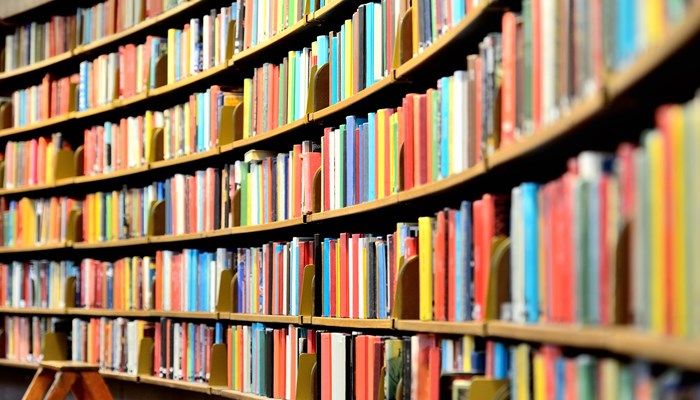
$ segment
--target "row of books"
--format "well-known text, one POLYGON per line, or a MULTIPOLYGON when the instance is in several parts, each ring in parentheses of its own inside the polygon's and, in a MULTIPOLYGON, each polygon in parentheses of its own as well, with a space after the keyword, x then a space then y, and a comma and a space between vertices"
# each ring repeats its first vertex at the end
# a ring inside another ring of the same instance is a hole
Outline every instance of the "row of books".
POLYGON ((51 183, 55 177, 55 162, 57 152, 64 148, 70 149, 70 144, 64 140, 60 133, 56 133, 48 137, 43 137, 22 142, 8 141, 5 146, 4 159, 5 166, 4 171, 3 187, 9 189, 27 186, 41 185, 51 183))
POLYGON ((0 357, 14 361, 23 362, 32 362, 37 363, 43 359, 42 348, 43 339, 45 334, 54 330, 56 319, 34 316, 16 316, 4 315, 0 344, 0 357))
POLYGON ((4 39, 4 56, 3 71, 8 72, 70 51, 76 46, 75 35, 69 34, 76 30, 76 18, 71 15, 67 16, 55 15, 45 22, 33 22, 16 27, 13 33, 6 35, 4 39))
MULTIPOLYGON (((286 0, 268 0, 261 2, 249 0, 236 0, 235 7, 237 14, 234 19, 236 23, 236 29, 232 36, 234 40, 233 49, 235 53, 248 49, 280 33, 302 19, 306 13, 313 13, 316 9, 316 1, 286 0)), ((325 0, 320 0, 318 8, 325 6, 325 0)))
POLYGON ((194 323, 163 318, 155 323, 154 340, 154 349, 153 374, 158 377, 176 380, 194 382, 208 382, 211 370, 211 348, 215 341, 215 334, 218 339, 215 343, 221 343, 223 339, 223 328, 222 324, 216 324, 216 333, 215 328, 204 323, 194 323))
POLYGON ((75 74, 61 78, 55 78, 47 74, 42 80, 41 84, 18 90, 12 93, 12 105, 13 127, 19 127, 34 124, 50 118, 56 117, 68 114, 71 110, 71 99, 75 98, 73 87, 79 83, 79 74, 75 74))
MULTIPOLYGON (((237 9, 237 2, 233 2, 230 7, 223 7, 218 10, 211 10, 210 14, 205 15, 201 18, 193 18, 181 29, 168 29, 166 42, 167 51, 167 83, 171 84, 220 64, 227 62, 228 31, 231 22, 236 23, 240 15, 237 9)), ((158 58, 152 57, 150 62, 154 63, 158 58)))
POLYGON ((94 365, 98 365, 101 369, 132 374, 137 373, 140 342, 146 336, 153 336, 153 324, 142 320, 128 320, 124 318, 111 319, 103 317, 84 320, 75 317, 71 323, 71 360, 90 363, 94 365), (148 328, 152 332, 147 332, 148 328))
POLYGON ((65 306, 65 299, 66 291, 65 284, 67 277, 73 273, 74 266, 72 261, 59 261, 33 260, 28 262, 15 261, 9 264, 0 264, 0 306, 6 307, 29 308, 61 308, 65 306))
POLYGON ((163 199, 163 184, 154 183, 140 188, 124 188, 110 192, 100 192, 87 194, 82 204, 83 220, 83 241, 90 243, 101 242, 124 239, 145 237, 148 232, 150 206, 153 202, 163 199))
POLYGON ((103 261, 92 259, 83 259, 78 266, 69 272, 76 280, 75 307, 98 308, 120 310, 146 310, 151 309, 151 300, 154 295, 153 290, 153 281, 155 277, 155 265, 153 257, 147 256, 143 257, 125 257, 112 262, 103 261))
POLYGON ((693 270, 698 258, 692 242, 697 216, 692 205, 698 198, 698 186, 693 179, 698 140, 697 117, 700 113, 700 95, 684 105, 666 105, 657 110, 655 128, 644 133, 640 145, 622 144, 615 154, 584 152, 568 163, 567 171, 560 179, 541 185, 526 182, 512 190, 511 235, 512 300, 515 312, 512 319, 523 322, 551 321, 596 324, 631 323, 654 332, 683 337, 698 337, 699 296, 692 288, 698 284, 700 276, 693 270))
POLYGON ((294 145, 292 150, 287 153, 276 153, 268 151, 251 150, 246 153, 243 161, 238 161, 234 164, 235 170, 234 180, 236 188, 240 188, 240 206, 241 226, 255 225, 299 217, 303 214, 312 213, 314 205, 313 184, 314 175, 320 166, 320 156, 318 144, 312 141, 305 141, 298 145, 294 145))
POLYGON ((3 243, 5 247, 29 247, 44 244, 51 244, 64 243, 66 239, 70 212, 80 207, 80 202, 66 197, 50 197, 52 198, 36 199, 7 200, 0 197, 0 209, 2 209, 2 227, 3 243))

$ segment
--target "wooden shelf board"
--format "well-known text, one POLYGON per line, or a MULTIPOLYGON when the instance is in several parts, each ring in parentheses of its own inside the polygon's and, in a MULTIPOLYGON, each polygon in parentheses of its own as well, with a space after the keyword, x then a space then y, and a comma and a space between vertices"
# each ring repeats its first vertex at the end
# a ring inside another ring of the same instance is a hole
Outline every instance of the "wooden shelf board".
POLYGON ((36 307, 28 308, 6 307, 0 307, 0 314, 6 314, 41 315, 61 315, 65 314, 66 310, 62 308, 42 308, 36 307))
POLYGON ((195 153, 191 154, 170 159, 163 160, 154 162, 149 165, 149 168, 152 170, 186 163, 199 160, 204 159, 215 156, 219 153, 219 149, 220 148, 216 147, 209 150, 203 152, 195 153))
POLYGON ((231 228, 231 234, 235 235, 242 234, 257 232, 268 231, 289 227, 298 226, 303 224, 303 218, 301 217, 296 218, 264 224, 257 225, 243 226, 231 228))
POLYGON ((149 243, 170 243, 186 241, 200 239, 207 237, 207 232, 197 232, 193 233, 190 233, 178 235, 167 235, 153 236, 149 237, 149 243))
POLYGON ((12 188, 6 188, 0 189, 0 196, 7 195, 22 193, 26 193, 53 188, 56 185, 53 183, 47 183, 39 185, 23 186, 12 188))
POLYGON ((322 21, 330 14, 334 13, 339 6, 348 1, 349 0, 332 0, 332 1, 319 9, 314 11, 314 13, 309 17, 309 22, 317 23, 322 21))
POLYGON ((182 79, 171 84, 167 84, 158 88, 154 89, 149 92, 148 98, 157 97, 182 88, 200 81, 216 74, 222 71, 228 67, 226 63, 222 63, 204 71, 182 79))
POLYGON ((216 312, 197 312, 175 311, 154 310, 149 312, 149 316, 153 317, 164 318, 192 319, 207 320, 214 320, 219 319, 219 314, 216 312))
POLYGON ((236 322, 253 322, 270 323, 291 324, 295 324, 297 325, 301 323, 301 316, 275 315, 252 314, 232 313, 228 313, 225 317, 222 315, 223 318, 236 322))
POLYGON ((95 308, 81 308, 73 307, 66 309, 66 314, 69 315, 95 316, 114 317, 137 318, 142 318, 150 316, 150 312, 146 310, 119 310, 95 308))
POLYGON ((401 331, 438 333, 463 335, 484 336, 485 334, 485 323, 471 321, 463 322, 433 321, 409 320, 404 320, 396 319, 394 323, 394 328, 401 331))
POLYGON ((189 391, 207 394, 210 394, 210 387, 203 383, 189 382, 183 381, 179 381, 168 379, 145 375, 139 375, 138 378, 139 382, 148 384, 153 385, 189 391))
POLYGON ((520 324, 504 321, 489 321, 486 328, 488 336, 509 339, 539 343, 545 343, 571 347, 603 350, 608 349, 611 339, 611 331, 605 328, 593 327, 587 327, 575 325, 562 325, 520 324))
MULTIPOLYGON (((211 387, 211 394, 217 396, 229 399, 244 400, 269 400, 272 398, 261 396, 254 394, 241 392, 237 391, 224 387, 211 387)), ((296 385, 296 383, 293 384, 296 385)))
POLYGON ((206 238, 211 238, 227 236, 231 235, 231 229, 233 228, 222 228, 224 229, 213 230, 215 231, 207 232, 206 238))
POLYGON ((75 113, 72 112, 67 114, 54 117, 32 124, 16 127, 12 127, 0 130, 0 138, 6 137, 22 133, 28 132, 33 130, 45 128, 51 126, 60 124, 65 122, 73 118, 75 113))
POLYGON ((311 325, 314 317, 310 316, 301 316, 301 323, 307 325, 311 325))
POLYGON ((393 329, 393 319, 360 319, 346 318, 324 317, 311 317, 312 325, 317 326, 335 327, 344 328, 371 329, 393 329))
POLYGON ((7 80, 25 74, 43 69, 57 63, 67 60, 73 56, 73 51, 69 51, 43 60, 38 62, 9 71, 0 73, 0 81, 7 80))
POLYGON ((38 363, 29 362, 25 361, 16 361, 3 358, 0 361, 0 367, 5 367, 25 369, 35 370, 39 368, 38 363))
POLYGON ((275 46, 277 42, 281 41, 290 36, 293 35, 307 27, 307 19, 305 15, 303 18, 295 23, 291 26, 262 42, 258 44, 233 55, 228 65, 234 65, 238 62, 242 62, 244 60, 265 52, 271 47, 275 46))
POLYGON ((146 91, 127 98, 121 99, 119 101, 118 107, 125 107, 143 101, 147 98, 148 98, 148 92, 146 91))
POLYGON ((108 248, 123 247, 139 245, 147 244, 150 239, 146 237, 141 238, 135 238, 119 240, 115 240, 111 241, 90 243, 84 242, 80 242, 73 244, 73 247, 77 249, 91 249, 108 248))
POLYGON ((394 76, 390 74, 377 82, 355 94, 347 98, 311 114, 310 119, 312 121, 320 121, 331 116, 344 112, 348 107, 361 102, 367 98, 381 91, 395 83, 394 76))
POLYGON ((662 336, 638 331, 633 328, 621 327, 619 328, 613 328, 612 341, 609 336, 610 351, 639 359, 644 359, 667 365, 672 365, 684 369, 696 372, 700 372, 700 340, 696 339, 685 340, 685 339, 662 336))
POLYGON ((419 198, 449 190, 472 180, 484 174, 486 169, 482 163, 478 163, 467 170, 448 176, 447 178, 419 186, 414 187, 408 190, 397 193, 399 203, 406 202, 419 198))
POLYGON ((611 97, 618 97, 662 64, 689 42, 697 37, 700 33, 700 4, 695 3, 686 14, 684 19, 663 41, 652 47, 646 50, 634 61, 630 67, 609 75, 606 81, 606 85, 608 93, 611 97))
POLYGON ((201 2, 203 0, 191 0, 164 12, 156 17, 150 18, 124 30, 97 40, 85 45, 79 46, 75 51, 75 55, 90 52, 109 45, 126 37, 148 29, 155 25, 191 8, 201 2))
POLYGON ((422 66, 427 63, 437 61, 436 55, 443 51, 443 48, 451 44, 460 37, 468 30, 472 28, 476 21, 484 12, 489 7, 495 2, 491 0, 482 4, 468 13, 464 19, 459 22, 456 26, 450 29, 422 52, 416 55, 397 68, 394 74, 397 79, 403 79, 413 74, 417 68, 422 66))
POLYGON ((362 213, 393 205, 397 204, 399 199, 397 194, 389 196, 372 201, 338 209, 309 214, 306 218, 306 222, 317 222, 331 219, 349 215, 353 215, 362 213))
POLYGON ((571 133, 571 131, 587 121, 591 120, 595 115, 603 111, 605 104, 605 97, 603 93, 599 92, 587 99, 580 102, 571 109, 570 112, 551 124, 530 135, 525 136, 521 141, 496 151, 488 160, 489 168, 504 164, 541 148, 546 144, 558 138, 571 133))
POLYGON ((83 184, 91 182, 95 182, 104 180, 117 178, 142 173, 149 169, 148 165, 136 167, 123 169, 107 173, 95 175, 87 176, 82 176, 73 178, 73 184, 83 184))
POLYGON ((96 107, 93 107, 83 111, 79 111, 75 112, 74 118, 77 119, 85 118, 104 113, 112 110, 119 107, 119 100, 114 100, 112 103, 96 107))
POLYGON ((119 380, 121 381, 136 382, 138 381, 138 376, 135 374, 128 374, 128 373, 112 371, 108 370, 100 369, 99 372, 102 377, 106 379, 119 380))
POLYGON ((67 247, 67 243, 53 243, 51 244, 45 244, 36 246, 16 247, 17 246, 9 247, 0 247, 0 254, 22 253, 29 252, 33 252, 48 251, 60 249, 67 247))
POLYGON ((230 151, 237 149, 248 147, 261 142, 270 140, 276 137, 298 129, 304 126, 308 123, 307 121, 308 115, 305 116, 293 122, 281 126, 261 134, 235 141, 227 145, 221 147, 221 153, 230 151))

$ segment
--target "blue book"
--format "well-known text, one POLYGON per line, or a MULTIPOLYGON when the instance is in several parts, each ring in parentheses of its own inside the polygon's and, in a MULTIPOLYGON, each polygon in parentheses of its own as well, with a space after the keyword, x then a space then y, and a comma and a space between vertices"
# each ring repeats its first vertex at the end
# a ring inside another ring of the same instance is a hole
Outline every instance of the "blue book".
POLYGON ((539 271, 538 267, 539 263, 538 255, 539 247, 538 239, 539 235, 538 228, 538 188, 537 184, 531 183, 525 183, 521 185, 521 196, 524 224, 523 235, 526 239, 524 249, 524 273, 526 321, 535 323, 539 321, 540 312, 539 307, 539 271))
POLYGON ((322 66, 327 63, 328 63, 329 59, 329 40, 328 35, 322 35, 317 37, 317 54, 318 54, 317 58, 318 66, 322 66))
POLYGON ((215 325, 215 344, 223 343, 224 342, 223 337, 224 327, 223 329, 223 324, 219 322, 218 321, 215 325))
POLYGON ((376 151, 375 147, 376 139, 375 113, 368 113, 368 131, 367 140, 368 162, 367 168, 368 186, 368 190, 367 201, 371 201, 376 199, 376 180, 377 168, 376 151))
POLYGON ((600 275, 600 259, 601 255, 599 243, 600 221, 601 206, 600 201, 600 180, 591 179, 588 185, 588 205, 587 216, 588 220, 587 239, 587 248, 582 250, 587 253, 588 261, 586 268, 588 271, 588 290, 584 296, 588 304, 587 308, 588 314, 586 318, 586 323, 596 324, 600 324, 600 286, 597 282, 601 282, 600 275))
POLYGON ((631 60, 629 59, 634 55, 636 48, 636 41, 635 43, 636 33, 635 18, 630 18, 630 16, 636 15, 635 4, 636 0, 618 0, 618 11, 616 14, 617 24, 616 34, 617 49, 615 59, 615 66, 620 67, 631 60))
POLYGON ((323 243, 323 280, 324 278, 323 287, 323 316, 330 317, 330 287, 331 283, 330 280, 331 276, 330 265, 330 239, 326 238, 323 243))
MULTIPOLYGON (((113 263, 108 263, 107 268, 107 281, 106 279, 107 286, 106 291, 107 289, 107 304, 103 306, 108 309, 114 309, 113 294, 114 268, 113 263)), ((130 289, 132 285, 128 285, 130 289)))
POLYGON ((197 131, 196 150, 197 152, 201 152, 205 150, 205 119, 205 93, 197 93, 197 122, 196 127, 197 131))
POLYGON ((473 271, 471 267, 471 261, 473 258, 473 242, 472 219, 472 203, 468 201, 462 201, 459 214, 460 220, 458 231, 460 231, 462 240, 457 248, 461 248, 460 265, 464 275, 464 283, 462 287, 464 291, 463 302, 464 306, 462 314, 457 316, 457 321, 465 321, 472 320, 473 278, 473 271))
POLYGON ((366 83, 364 87, 368 87, 375 82, 374 75, 374 49, 373 47, 375 38, 374 35, 374 10, 373 3, 369 3, 365 9, 366 22, 365 25, 366 29, 365 36, 365 56, 366 66, 365 79, 366 83))
POLYGON ((378 278, 378 309, 377 318, 387 318, 387 295, 386 291, 387 283, 387 274, 386 249, 387 245, 385 241, 377 241, 377 256, 378 278))
POLYGON ((450 164, 449 160, 451 151, 449 144, 449 127, 451 123, 449 119, 450 95, 451 97, 449 79, 448 77, 444 77, 439 80, 438 87, 440 90, 440 163, 439 178, 441 179, 450 175, 450 164))
POLYGON ((338 36, 333 36, 331 43, 331 53, 332 58, 330 75, 331 83, 331 104, 335 104, 339 102, 338 79, 338 36))
POLYGON ((508 379, 509 363, 509 353, 506 346, 500 342, 493 342, 493 360, 494 364, 493 369, 493 379, 508 379))
MULTIPOLYGON (((87 86, 88 64, 87 60, 80 63, 79 70, 79 79, 78 102, 78 110, 83 111, 87 109, 87 86)), ((21 115, 25 113, 20 113, 21 115)))
POLYGON ((355 170, 356 157, 355 146, 355 127, 356 121, 354 116, 348 116, 346 119, 346 133, 345 138, 346 140, 344 145, 345 149, 345 157, 346 165, 345 169, 346 175, 346 188, 345 193, 346 195, 345 206, 350 206, 356 204, 355 181, 356 181, 355 170))
POLYGON ((366 159, 365 152, 365 139, 364 137, 366 129, 367 123, 358 123, 359 127, 358 144, 359 151, 358 152, 358 167, 359 191, 356 195, 359 204, 366 201, 365 196, 366 191, 365 188, 366 183, 365 160, 366 159))
MULTIPOLYGON (((195 340, 188 340, 188 360, 195 360, 195 340)), ((183 323, 183 329, 189 329, 188 338, 192 338, 196 337, 195 333, 196 327, 195 323, 183 323)), ((193 362, 188 363, 188 368, 183 367, 183 372, 186 368, 188 377, 189 375, 189 380, 193 380, 195 375, 195 363, 193 362)))
POLYGON ((254 33, 258 32, 258 2, 253 2, 253 17, 252 21, 253 21, 252 31, 253 33, 251 39, 251 46, 253 46, 257 44, 257 35, 254 33))
POLYGON ((157 200, 160 201, 164 200, 165 195, 164 190, 164 183, 162 182, 157 182, 157 200))

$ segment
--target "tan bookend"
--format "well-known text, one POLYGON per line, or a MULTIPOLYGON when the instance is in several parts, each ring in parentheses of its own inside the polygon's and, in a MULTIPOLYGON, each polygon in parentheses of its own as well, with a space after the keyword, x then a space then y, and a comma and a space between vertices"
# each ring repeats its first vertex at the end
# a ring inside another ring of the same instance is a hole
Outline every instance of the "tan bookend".
POLYGON ((230 60, 233 58, 234 52, 236 26, 236 22, 237 21, 233 20, 228 23, 227 37, 226 54, 226 60, 230 60))
POLYGON ((395 69, 399 68, 402 64, 411 59, 413 55, 412 46, 412 16, 413 8, 409 7, 400 19, 398 31, 397 29, 395 44, 393 52, 393 68, 395 69))
POLYGON ((312 208, 312 213, 317 213, 321 212, 323 183, 322 182, 322 167, 319 167, 314 175, 312 186, 313 194, 314 194, 312 208))
POLYGON ((379 383, 377 389, 377 393, 375 398, 378 400, 385 400, 385 394, 386 396, 385 387, 386 366, 384 365, 383 365, 380 370, 379 379, 379 383))
POLYGON ((0 105, 0 129, 12 128, 13 124, 13 109, 12 102, 5 102, 0 105))
POLYGON ((509 388, 510 380, 499 380, 476 377, 472 380, 469 392, 469 400, 476 400, 486 399, 499 400, 504 400, 509 398, 509 388))
POLYGON ((66 240, 69 244, 81 242, 83 241, 83 215, 82 211, 77 209, 72 209, 69 214, 69 218, 66 233, 66 240))
POLYGON ((68 356, 67 345, 67 337, 65 333, 61 332, 48 332, 44 335, 42 347, 43 361, 56 361, 67 360, 68 356))
POLYGON ((232 280, 234 276, 232 270, 228 269, 224 269, 220 275, 218 297, 215 309, 216 312, 223 313, 228 313, 233 312, 233 307, 232 284, 232 280))
POLYGON ((223 106, 220 113, 219 128, 219 146, 230 144, 238 140, 242 139, 243 121, 243 104, 242 102, 234 106, 229 105, 223 106))
POLYGON ((167 85, 167 55, 162 55, 157 59, 155 67, 155 88, 158 88, 167 85))
POLYGON ((153 373, 153 363, 154 341, 152 337, 143 337, 139 345, 138 359, 137 372, 138 375, 144 375, 151 376, 153 373))
POLYGON ((611 305, 612 309, 613 323, 618 324, 629 324, 633 323, 633 317, 629 305, 632 304, 631 297, 631 286, 629 278, 631 266, 630 264, 631 260, 630 255, 631 225, 629 221, 625 221, 617 239, 615 250, 614 270, 613 275, 614 295, 611 305))
POLYGON ((157 236, 164 235, 165 231, 165 201, 162 200, 151 203, 149 214, 148 225, 148 231, 147 229, 148 236, 157 236))
POLYGON ((241 226, 241 189, 237 188, 234 193, 232 198, 231 211, 232 223, 232 227, 241 226))
POLYGON ((491 249, 491 261, 489 279, 487 286, 487 297, 485 311, 485 319, 490 320, 501 319, 502 306, 510 302, 510 281, 511 277, 510 268, 510 239, 506 237, 499 237, 494 238, 491 249))
POLYGON ((231 308, 231 312, 237 312, 238 308, 238 297, 239 293, 238 278, 238 271, 233 276, 230 282, 230 286, 231 308))
POLYGON ((316 354, 310 353, 303 353, 299 355, 298 364, 298 370, 296 386, 296 400, 315 400, 315 380, 316 358, 316 354))
POLYGON ((77 284, 75 276, 69 276, 66 280, 64 286, 64 308, 71 308, 76 307, 76 284, 77 284))
POLYGON ((309 93, 307 105, 307 114, 310 114, 324 108, 328 107, 330 95, 329 77, 330 71, 328 62, 317 68, 313 67, 310 74, 311 78, 309 85, 309 93))
POLYGON ((74 152, 73 157, 74 157, 73 164, 75 169, 74 176, 78 177, 84 175, 84 146, 80 145, 74 152))
POLYGON ((309 264, 304 267, 304 269, 302 285, 301 300, 299 312, 300 315, 310 317, 314 315, 314 300, 315 268, 313 264, 309 264))
POLYGON ((61 149, 56 154, 54 163, 53 176, 49 175, 50 183, 54 183, 59 180, 62 179, 74 177, 76 174, 75 155, 73 150, 65 149, 61 149))
POLYGON ((69 109, 69 112, 74 112, 78 111, 78 82, 75 82, 71 81, 69 85, 70 85, 69 109))
POLYGON ((415 295, 419 292, 419 256, 413 256, 406 261, 399 271, 397 278, 395 298, 394 304, 393 317, 397 319, 419 319, 419 296, 415 295))
POLYGON ((148 155, 148 162, 151 163, 164 160, 164 128, 155 128, 150 132, 151 138, 150 143, 151 141, 150 151, 148 155))
POLYGON ((228 380, 229 370, 228 372, 227 348, 225 344, 218 343, 213 345, 211 350, 210 369, 209 385, 213 387, 228 387, 228 380))

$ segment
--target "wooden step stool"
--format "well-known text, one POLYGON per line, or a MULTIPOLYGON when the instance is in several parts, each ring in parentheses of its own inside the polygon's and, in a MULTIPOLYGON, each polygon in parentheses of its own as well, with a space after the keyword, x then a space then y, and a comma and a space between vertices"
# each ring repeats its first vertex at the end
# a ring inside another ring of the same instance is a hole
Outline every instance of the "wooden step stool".
POLYGON ((99 367, 95 365, 81 362, 67 361, 45 361, 40 363, 40 366, 22 400, 64 400, 71 390, 77 400, 111 400, 112 396, 106 384, 98 371, 99 367))

